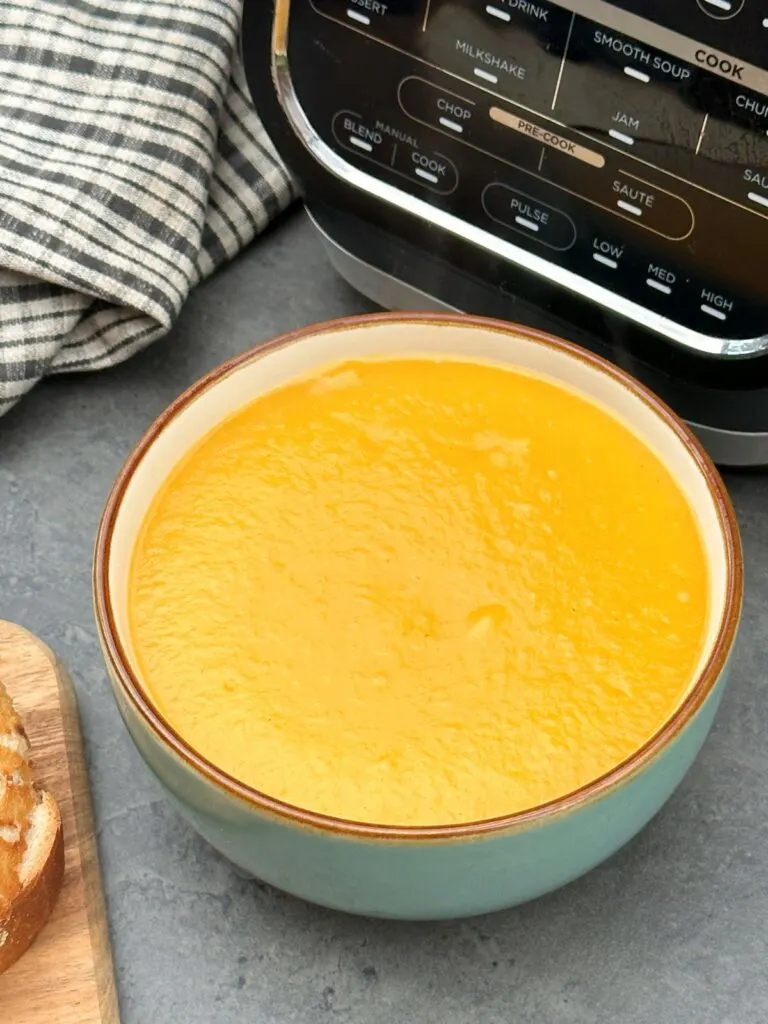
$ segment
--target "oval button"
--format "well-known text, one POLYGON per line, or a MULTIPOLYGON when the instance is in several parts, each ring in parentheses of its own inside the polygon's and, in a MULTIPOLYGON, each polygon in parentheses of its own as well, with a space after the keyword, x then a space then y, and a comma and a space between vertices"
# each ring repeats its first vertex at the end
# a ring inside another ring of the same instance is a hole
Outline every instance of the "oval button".
POLYGON ((698 5, 705 14, 712 18, 719 20, 726 20, 734 16, 739 13, 744 5, 744 0, 697 0, 698 5))
POLYGON ((360 115, 350 110, 339 110, 332 120, 332 131, 338 143, 345 149, 382 164, 390 164, 392 155, 393 143, 391 138, 369 123, 360 115))
POLYGON ((551 248, 562 251, 570 248, 576 240, 576 228, 571 218, 562 212, 528 194, 498 182, 487 185, 482 194, 482 202, 486 213, 496 222, 538 241, 551 248))
POLYGON ((458 184, 458 171, 453 162, 442 154, 408 142, 400 142, 397 147, 392 166, 395 171, 438 193, 448 194, 454 191, 458 184))
POLYGON ((427 81, 416 76, 409 76, 401 82, 398 89, 398 97, 401 108, 410 117, 426 125, 459 137, 466 136, 477 113, 476 103, 459 95, 438 87, 427 81))
POLYGON ((635 221, 645 227, 671 240, 680 241, 689 236, 694 226, 694 217, 692 209, 686 201, 672 193, 644 180, 620 170, 611 178, 611 188, 613 200, 612 209, 626 219, 635 221))

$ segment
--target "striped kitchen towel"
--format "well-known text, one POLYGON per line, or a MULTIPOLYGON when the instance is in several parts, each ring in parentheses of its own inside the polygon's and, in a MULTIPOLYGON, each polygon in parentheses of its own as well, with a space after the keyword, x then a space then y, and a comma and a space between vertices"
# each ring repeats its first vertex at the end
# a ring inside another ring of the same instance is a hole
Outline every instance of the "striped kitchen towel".
POLYGON ((191 287, 235 255, 293 199, 294 187, 268 139, 249 98, 237 47, 242 0, 0 0, 0 415, 46 374, 103 368, 118 363, 169 331, 191 287))

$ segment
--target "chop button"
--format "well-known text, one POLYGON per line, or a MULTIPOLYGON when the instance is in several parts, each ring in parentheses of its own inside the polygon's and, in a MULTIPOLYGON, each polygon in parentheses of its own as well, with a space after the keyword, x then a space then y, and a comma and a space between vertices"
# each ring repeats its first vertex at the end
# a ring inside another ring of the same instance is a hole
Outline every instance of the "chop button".
POLYGON ((482 196, 483 207, 491 219, 519 233, 534 239, 551 248, 558 250, 567 250, 574 244, 576 237, 576 228, 571 218, 561 211, 541 202, 530 195, 500 183, 496 182, 486 186, 482 196))
POLYGON ((672 193, 644 180, 619 170, 613 177, 611 183, 611 199, 610 208, 625 219, 634 221, 646 228, 672 240, 683 240, 693 231, 694 221, 693 211, 687 202, 672 193))
POLYGON ((436 86, 417 76, 409 76, 401 82, 398 91, 398 98, 402 109, 411 118, 451 135, 462 137, 466 135, 476 114, 476 103, 460 95, 436 86))

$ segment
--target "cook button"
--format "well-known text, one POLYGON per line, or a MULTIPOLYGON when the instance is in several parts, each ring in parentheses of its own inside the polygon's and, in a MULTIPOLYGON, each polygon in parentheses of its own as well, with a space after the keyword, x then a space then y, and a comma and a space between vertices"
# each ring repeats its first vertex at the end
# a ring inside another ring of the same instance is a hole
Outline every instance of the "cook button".
POLYGON ((397 144, 393 165, 394 170, 437 193, 448 194, 454 191, 458 183, 458 172, 453 162, 441 153, 425 150, 417 145, 402 142, 397 144))
POLYGON ((333 117, 332 128, 333 134, 337 141, 344 149, 380 163, 389 164, 391 160, 393 144, 392 139, 377 128, 370 125, 357 113, 347 110, 341 110, 333 117))
POLYGON ((527 194, 497 182, 487 185, 482 196, 483 207, 490 218, 553 249, 566 250, 574 244, 576 237, 576 229, 574 223, 567 215, 527 194))
POLYGON ((693 229, 694 219, 691 207, 681 198, 646 181, 619 170, 611 179, 611 199, 610 208, 626 219, 638 222, 643 226, 673 240, 681 240, 687 237, 693 229))
POLYGON ((409 76, 401 82, 398 91, 400 106, 407 115, 415 120, 452 135, 461 137, 466 135, 476 115, 477 109, 475 103, 457 94, 440 88, 417 76, 409 76))

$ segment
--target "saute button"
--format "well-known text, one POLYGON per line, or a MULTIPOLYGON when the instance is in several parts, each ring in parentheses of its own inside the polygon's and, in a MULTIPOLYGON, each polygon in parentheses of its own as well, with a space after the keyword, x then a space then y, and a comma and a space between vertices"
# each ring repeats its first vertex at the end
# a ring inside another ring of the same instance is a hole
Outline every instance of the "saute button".
POLYGON ((394 159, 393 169, 433 191, 443 194, 448 194, 454 191, 458 183, 458 172, 453 162, 441 153, 430 151, 408 143, 398 143, 394 159))
POLYGON ((535 239, 548 247, 561 251, 570 248, 576 240, 576 229, 574 223, 566 214, 544 203, 525 193, 500 183, 496 182, 486 186, 482 196, 483 207, 490 218, 520 233, 535 239))
POLYGON ((333 133, 338 143, 345 149, 380 163, 389 164, 391 160, 393 143, 391 138, 378 129, 366 123, 360 115, 352 111, 342 110, 335 115, 332 125, 333 133))
POLYGON ((693 211, 687 202, 670 192, 623 171, 617 171, 610 181, 611 197, 609 207, 625 219, 635 221, 647 228, 673 240, 681 240, 687 237, 693 229, 694 223, 693 211))
MULTIPOLYGON (((706 165, 707 181, 716 191, 739 202, 758 213, 768 216, 768 136, 764 130, 745 131, 737 125, 725 123, 711 118, 702 141, 701 152, 708 160, 706 165)), ((768 112, 768 100, 764 100, 764 109, 768 112)))

